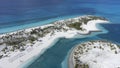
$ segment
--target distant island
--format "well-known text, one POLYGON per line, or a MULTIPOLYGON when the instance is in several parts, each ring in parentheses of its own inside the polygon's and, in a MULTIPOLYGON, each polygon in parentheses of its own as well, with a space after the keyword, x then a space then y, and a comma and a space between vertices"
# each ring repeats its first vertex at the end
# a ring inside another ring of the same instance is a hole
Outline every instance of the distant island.
POLYGON ((86 16, 82 16, 74 18, 63 20, 57 21, 47 25, 35 27, 33 28, 26 29, 13 32, 0 35, 0 68, 18 68, 18 66, 22 64, 28 60, 35 56, 37 56, 42 53, 48 48, 49 48, 52 43, 58 38, 63 37, 67 38, 71 38, 78 34, 80 35, 89 34, 89 32, 94 31, 102 31, 96 27, 96 24, 101 23, 108 23, 108 20, 106 18, 102 17, 89 15, 84 15, 86 16))
POLYGON ((82 43, 75 47, 75 49, 73 51, 71 56, 74 56, 70 58, 71 60, 70 64, 71 64, 75 67, 69 67, 72 68, 120 68, 120 61, 119 63, 120 59, 120 45, 118 45, 109 41, 105 40, 92 40, 94 41, 90 41, 82 43))

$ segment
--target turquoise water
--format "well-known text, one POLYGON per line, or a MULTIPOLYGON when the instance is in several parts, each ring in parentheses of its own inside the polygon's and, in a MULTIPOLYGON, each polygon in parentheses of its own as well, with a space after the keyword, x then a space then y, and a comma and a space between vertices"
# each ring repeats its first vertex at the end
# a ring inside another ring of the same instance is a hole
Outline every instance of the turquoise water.
POLYGON ((107 25, 103 24, 105 25, 101 25, 105 27, 104 28, 108 30, 109 32, 105 34, 101 34, 94 36, 90 36, 86 38, 78 39, 80 38, 76 39, 69 39, 61 38, 57 43, 53 45, 54 46, 48 49, 38 58, 31 64, 26 68, 67 68, 68 66, 68 59, 69 53, 73 47, 74 47, 78 44, 82 42, 88 41, 91 40, 99 40, 106 39, 112 41, 116 43, 120 43, 119 39, 120 41, 120 38, 118 37, 120 34, 120 25, 118 24, 113 24, 115 25, 111 24, 105 24, 107 25), (112 27, 114 28, 111 28, 112 27))
POLYGON ((21 29, 26 28, 37 26, 45 24, 52 22, 56 20, 64 19, 67 15, 67 17, 76 16, 86 15, 90 14, 91 15, 95 15, 102 16, 108 18, 111 22, 115 23, 119 23, 120 17, 120 4, 119 6, 120 2, 119 0, 96 0, 92 1, 84 0, 51 0, 47 1, 43 0, 22 0, 18 1, 14 0, 11 1, 7 0, 2 0, 4 1, 0 1, 0 33, 4 33, 13 31, 21 29), (48 20, 50 21, 47 21, 48 20), (46 22, 43 22, 44 21, 46 22))
MULTIPOLYGON (((30 20, 28 24, 19 25, 10 27, 2 28, 0 30, 0 34, 2 34, 12 32, 18 30, 29 28, 33 27, 40 26, 52 23, 55 21, 60 20, 71 18, 78 17, 80 15, 73 15, 69 16, 65 16, 61 17, 51 18, 49 19, 36 22, 31 22, 30 20)), ((6 25, 7 25, 7 24, 6 23, 6 25)))
POLYGON ((55 44, 39 57, 32 62, 30 63, 33 63, 26 67, 29 68, 67 68, 67 59, 66 61, 69 52, 73 47, 79 43, 84 42, 90 40, 103 39, 107 39, 114 42, 119 43, 120 43, 120 36, 119 38, 120 32, 120 21, 119 23, 120 17, 120 1, 118 0, 79 0, 11 0, 13 1, 7 0, 1 0, 0 3, 0 34, 18 30, 37 26, 44 25, 52 22, 58 20, 70 18, 83 15, 96 15, 108 18, 112 23, 113 24, 103 25, 104 29, 105 27, 109 32, 105 34, 100 34, 95 36, 91 36, 86 38, 80 39, 66 39, 62 38, 55 44))
POLYGON ((59 40, 54 46, 49 49, 48 49, 43 53, 45 54, 43 54, 29 66, 27 67, 30 68, 62 68, 62 65, 61 64, 65 58, 68 52, 72 47, 81 42, 86 40, 88 39, 63 39, 63 38, 59 40))

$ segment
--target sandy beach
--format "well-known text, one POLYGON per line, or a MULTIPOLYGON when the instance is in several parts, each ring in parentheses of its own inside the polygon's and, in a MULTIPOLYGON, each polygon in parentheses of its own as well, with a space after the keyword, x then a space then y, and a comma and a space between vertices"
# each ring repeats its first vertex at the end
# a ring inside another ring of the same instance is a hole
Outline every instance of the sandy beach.
POLYGON ((118 44, 113 44, 115 43, 105 40, 92 40, 90 41, 89 41, 85 43, 81 43, 79 44, 73 49, 69 58, 69 68, 73 68, 76 67, 75 64, 78 64, 77 68, 81 67, 84 68, 117 68, 115 67, 119 68, 120 66, 120 62, 119 64, 120 57, 119 59, 120 55, 120 49, 118 44), (113 48, 115 49, 112 49, 113 48))
MULTIPOLYGON (((29 61, 39 56, 43 53, 44 53, 44 51, 51 47, 57 40, 59 38, 63 37, 68 38, 72 38, 78 33, 86 34, 90 32, 88 31, 97 31, 101 30, 97 28, 96 25, 96 24, 103 23, 108 23, 108 21, 98 20, 91 20, 93 21, 89 21, 87 25, 81 27, 83 27, 88 30, 84 32, 81 32, 76 30, 72 31, 74 30, 68 30, 67 32, 61 31, 63 32, 58 32, 56 31, 54 35, 51 36, 50 33, 45 36, 39 40, 34 41, 35 44, 32 46, 28 46, 26 50, 21 52, 19 51, 13 52, 9 52, 10 54, 9 56, 4 58, 0 59, 0 68, 11 68, 9 67, 14 68, 19 68, 19 67, 21 68, 21 65, 23 65, 29 61)), ((73 68, 73 63, 71 63, 72 59, 70 59, 69 62, 70 62, 70 66, 68 67, 73 68)), ((29 28, 30 29, 25 29, 25 31, 30 31, 35 28, 29 28)), ((50 25, 40 26, 42 28, 52 25, 53 24, 48 24, 50 25)), ((7 34, 4 34, 0 36, 4 36, 7 34)), ((72 58, 72 55, 69 57, 72 58)), ((36 28, 38 27, 34 27, 36 28)), ((13 33, 15 33, 14 31, 13 33)))
POLYGON ((71 51, 71 52, 68 59, 68 68, 74 68, 74 64, 73 57, 73 52, 75 48, 74 47, 71 51))

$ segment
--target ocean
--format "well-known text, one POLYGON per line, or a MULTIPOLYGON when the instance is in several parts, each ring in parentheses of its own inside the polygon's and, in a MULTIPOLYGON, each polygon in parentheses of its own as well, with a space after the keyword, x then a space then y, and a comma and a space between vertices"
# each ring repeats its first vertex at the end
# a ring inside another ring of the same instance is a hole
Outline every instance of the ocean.
POLYGON ((74 17, 84 15, 96 15, 108 18, 112 23, 119 23, 120 17, 120 13, 119 15, 120 9, 120 1, 118 0, 112 1, 114 0, 96 0, 92 1, 84 0, 51 0, 47 1, 43 0, 19 0, 21 1, 13 0, 11 1, 7 0, 4 0, 0 1, 0 33, 5 33, 21 29, 26 28, 34 27, 37 26, 47 24, 54 21, 62 19, 74 17), (47 21, 48 20, 50 21, 47 21))
POLYGON ((73 47, 82 42, 93 40, 106 39, 114 42, 118 44, 120 43, 120 36, 119 38, 120 32, 120 21, 119 23, 120 17, 120 1, 118 0, 95 0, 91 1, 85 0, 47 0, 11 0, 13 1, 7 0, 4 0, 0 1, 0 34, 15 31, 21 29, 44 25, 55 21, 58 20, 70 18, 83 15, 95 15, 105 17, 111 22, 111 24, 101 25, 109 32, 105 34, 101 34, 93 36, 92 36, 85 38, 79 38, 75 39, 75 38, 70 39, 60 38, 59 41, 50 48, 45 51, 45 52, 32 62, 25 68, 67 68, 68 66, 67 60, 69 55, 69 53, 73 47))

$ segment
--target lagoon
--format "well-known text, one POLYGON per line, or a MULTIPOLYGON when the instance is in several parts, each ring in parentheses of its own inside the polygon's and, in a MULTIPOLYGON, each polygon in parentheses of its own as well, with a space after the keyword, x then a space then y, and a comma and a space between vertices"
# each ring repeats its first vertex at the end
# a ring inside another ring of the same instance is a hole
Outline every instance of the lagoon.
POLYGON ((68 39, 62 38, 55 44, 50 48, 45 51, 42 55, 35 60, 34 61, 33 63, 27 66, 27 68, 67 68, 68 66, 68 59, 69 53, 72 49, 74 47, 78 44, 82 42, 85 42, 91 40, 99 40, 106 39, 114 42, 118 44, 120 39, 118 36, 119 33, 120 35, 120 25, 116 24, 112 25, 114 24, 103 24, 102 27, 103 25, 105 29, 109 31, 108 33, 104 34, 100 34, 95 36, 91 36, 86 38, 78 39, 80 38, 76 39, 75 38, 71 39, 68 39), (111 30, 111 26, 115 28, 113 28, 111 30), (116 31, 117 29, 117 33, 116 31))

